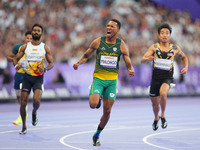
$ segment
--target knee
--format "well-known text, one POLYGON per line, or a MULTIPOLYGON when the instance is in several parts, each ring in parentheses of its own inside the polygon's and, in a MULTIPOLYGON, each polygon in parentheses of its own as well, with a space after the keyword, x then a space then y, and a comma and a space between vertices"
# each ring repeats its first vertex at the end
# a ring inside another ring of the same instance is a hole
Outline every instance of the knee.
POLYGON ((152 100, 152 106, 155 107, 159 107, 159 101, 154 100, 153 102, 152 100))
POLYGON ((40 104, 40 100, 36 99, 33 98, 33 103, 36 104, 40 104))
POLYGON ((98 97, 91 97, 93 96, 89 97, 89 102, 90 108, 94 109, 95 108, 97 107, 98 103, 98 97))
POLYGON ((159 103, 152 103, 152 107, 159 107, 159 103))
POLYGON ((93 103, 88 104, 91 106, 89 107, 93 109, 96 108, 97 105, 93 103))
POLYGON ((28 101, 27 99, 22 97, 20 103, 21 105, 26 106, 28 101))
POLYGON ((166 98, 167 97, 167 93, 163 92, 160 92, 160 97, 162 98, 166 98))

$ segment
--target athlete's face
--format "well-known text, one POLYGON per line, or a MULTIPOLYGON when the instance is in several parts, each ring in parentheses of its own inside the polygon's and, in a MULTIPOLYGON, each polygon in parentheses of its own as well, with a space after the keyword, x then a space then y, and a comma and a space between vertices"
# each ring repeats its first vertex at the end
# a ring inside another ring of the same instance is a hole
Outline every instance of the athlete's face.
POLYGON ((25 43, 31 42, 32 40, 32 36, 33 35, 30 34, 26 35, 24 39, 25 43))
POLYGON ((42 34, 42 30, 39 26, 35 26, 32 31, 32 36, 33 40, 38 41, 36 40, 40 40, 42 34))
POLYGON ((162 28, 160 32, 159 37, 160 41, 164 43, 169 42, 171 36, 170 33, 169 29, 165 28, 162 28))
POLYGON ((113 21, 109 21, 106 27, 106 37, 111 38, 115 36, 119 31, 119 29, 117 23, 113 21))

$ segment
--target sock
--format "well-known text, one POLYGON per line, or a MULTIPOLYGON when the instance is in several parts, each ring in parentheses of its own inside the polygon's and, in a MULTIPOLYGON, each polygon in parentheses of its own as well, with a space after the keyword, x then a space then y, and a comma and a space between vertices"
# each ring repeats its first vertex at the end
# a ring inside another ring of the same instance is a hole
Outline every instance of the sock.
POLYGON ((97 130, 94 134, 93 136, 95 137, 99 137, 100 133, 102 132, 103 128, 102 129, 99 125, 97 129, 97 130))

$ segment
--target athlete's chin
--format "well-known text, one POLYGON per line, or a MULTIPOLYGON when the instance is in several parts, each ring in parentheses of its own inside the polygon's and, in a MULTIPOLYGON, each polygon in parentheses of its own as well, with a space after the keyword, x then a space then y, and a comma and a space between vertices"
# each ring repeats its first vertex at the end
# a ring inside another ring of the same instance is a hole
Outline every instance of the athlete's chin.
POLYGON ((107 38, 111 38, 112 37, 111 34, 107 34, 106 36, 107 38))

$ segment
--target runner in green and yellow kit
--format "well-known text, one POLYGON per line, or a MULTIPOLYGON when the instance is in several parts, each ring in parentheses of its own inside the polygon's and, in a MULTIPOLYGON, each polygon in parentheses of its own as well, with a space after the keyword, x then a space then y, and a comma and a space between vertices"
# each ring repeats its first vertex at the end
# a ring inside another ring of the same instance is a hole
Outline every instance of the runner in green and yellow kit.
POLYGON ((116 91, 119 68, 119 66, 120 56, 123 55, 124 60, 126 64, 129 76, 130 77, 134 76, 134 71, 129 55, 129 51, 124 42, 124 41, 117 37, 117 33, 118 34, 120 30, 121 24, 118 20, 114 19, 113 19, 108 22, 108 23, 106 27, 106 36, 100 37, 94 40, 91 44, 87 50, 73 66, 76 71, 81 63, 82 64, 85 63, 91 54, 95 51, 96 51, 96 64, 93 76, 93 82, 90 89, 89 102, 90 106, 92 109, 97 108, 100 100, 100 97, 102 94, 103 98, 103 114, 102 116, 96 132, 94 133, 93 138, 93 145, 96 146, 100 146, 99 135, 106 125, 110 117, 111 109, 115 101, 116 97, 116 91))
MULTIPOLYGON (((23 67, 18 70, 15 75, 14 80, 14 88, 16 93, 17 99, 20 105, 21 99, 21 91, 20 84, 22 84, 24 75, 24 68, 23 68, 25 64, 25 54, 18 62, 18 64, 22 65, 23 67)), ((11 62, 12 60, 13 62, 13 59, 17 54, 20 50, 21 46, 25 43, 27 43, 32 41, 32 38, 31 31, 27 31, 25 34, 24 40, 24 43, 21 43, 16 44, 13 49, 11 53, 7 56, 7 60, 11 62)), ((22 123, 21 115, 19 115, 19 117, 14 121, 13 122, 14 125, 21 125, 22 123)), ((28 112, 26 115, 26 119, 28 116, 28 112)), ((26 110, 27 112, 27 108, 26 106, 26 110)))

